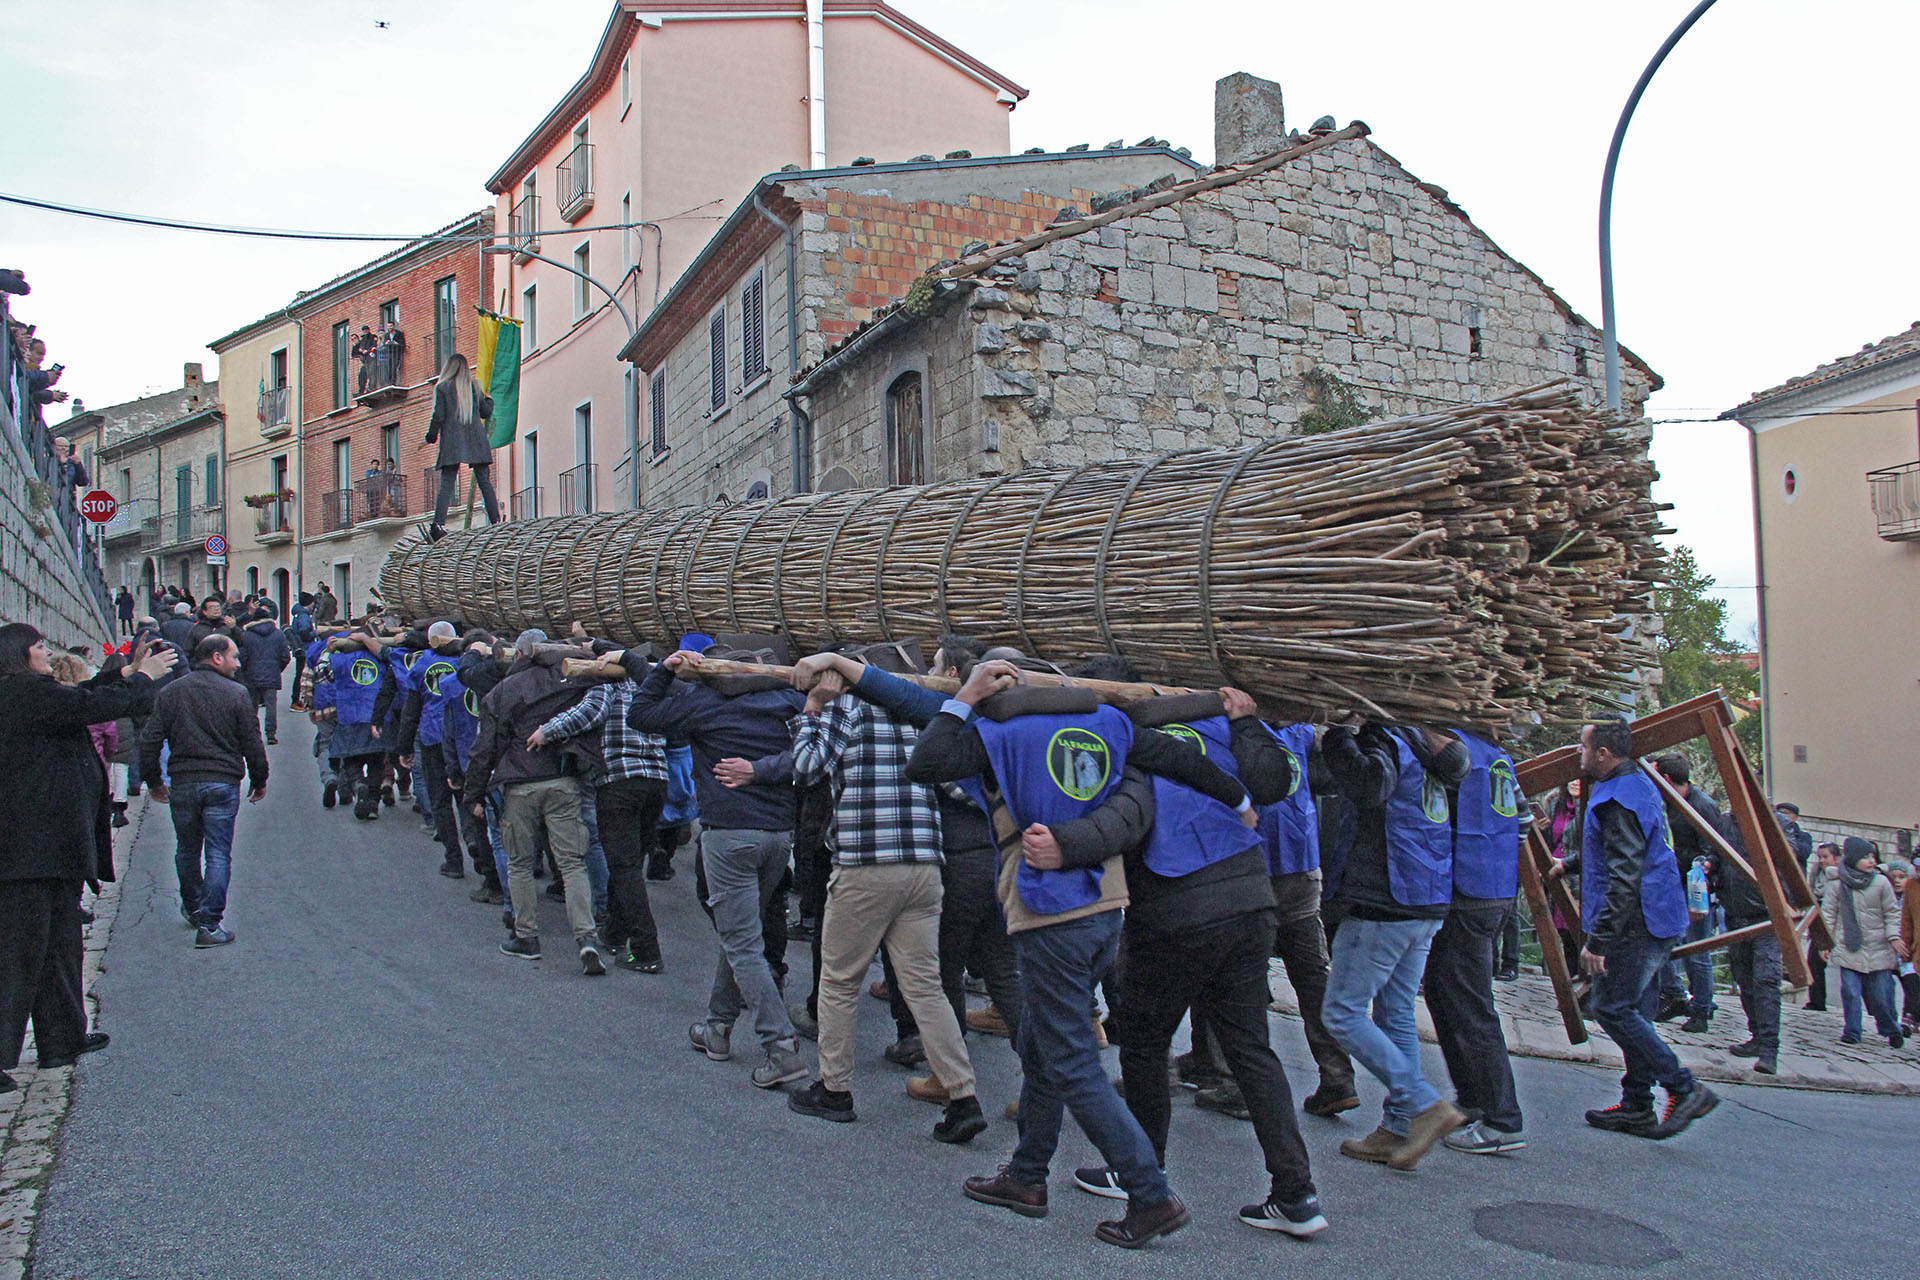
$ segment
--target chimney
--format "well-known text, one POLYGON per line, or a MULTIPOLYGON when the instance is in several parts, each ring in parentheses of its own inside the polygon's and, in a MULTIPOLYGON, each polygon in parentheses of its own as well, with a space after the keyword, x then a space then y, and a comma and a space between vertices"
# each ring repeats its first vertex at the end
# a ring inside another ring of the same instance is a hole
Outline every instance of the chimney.
POLYGON ((1286 145, 1282 92, 1279 84, 1239 71, 1216 82, 1215 121, 1215 163, 1222 165, 1240 164, 1281 149, 1286 145))
POLYGON ((201 364, 196 362, 189 362, 184 365, 184 373, 183 388, 188 389, 201 385, 203 379, 203 369, 201 364))

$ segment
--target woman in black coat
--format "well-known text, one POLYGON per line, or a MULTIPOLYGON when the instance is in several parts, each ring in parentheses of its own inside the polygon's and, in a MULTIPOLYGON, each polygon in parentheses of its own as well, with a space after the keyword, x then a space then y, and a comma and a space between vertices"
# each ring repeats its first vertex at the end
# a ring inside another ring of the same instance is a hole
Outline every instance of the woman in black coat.
POLYGON ((440 470, 440 485, 429 535, 433 540, 445 536, 444 520, 457 488, 459 466, 469 466, 483 499, 489 525, 499 521, 499 506, 489 475, 493 452, 486 423, 493 410, 493 402, 477 384, 463 355, 452 353, 439 375, 431 421, 424 442, 440 441, 436 464, 440 470))
POLYGON ((79 1054, 105 1046, 106 1035, 87 1032, 81 980, 83 952, 79 901, 81 885, 114 879, 106 773, 87 726, 148 712, 152 681, 173 667, 174 652, 137 647, 128 665, 71 688, 52 678, 45 638, 27 623, 0 627, 0 770, 15 801, 0 831, 0 1093, 16 1087, 6 1070, 17 1066, 29 1020, 33 1023, 40 1067, 67 1065, 79 1054))

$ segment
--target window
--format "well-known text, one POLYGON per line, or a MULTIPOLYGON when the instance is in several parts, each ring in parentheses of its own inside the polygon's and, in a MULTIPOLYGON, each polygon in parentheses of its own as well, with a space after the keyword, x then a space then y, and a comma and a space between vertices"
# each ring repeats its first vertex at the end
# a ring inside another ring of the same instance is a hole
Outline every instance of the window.
POLYGON ((348 404, 349 380, 349 325, 345 320, 332 326, 332 362, 333 406, 337 410, 348 404))
POLYGON ((350 439, 335 440, 333 448, 334 472, 333 488, 338 491, 350 488, 352 481, 350 439))
POLYGON ((378 309, 379 324, 383 329, 390 325, 397 325, 399 303, 398 298, 381 303, 378 309))
POLYGON ((529 285, 522 292, 520 317, 523 323, 522 332, 522 353, 530 352, 538 348, 537 309, 537 286, 529 285))
POLYGON ((351 585, 352 579, 350 562, 336 562, 333 567, 333 587, 342 616, 352 616, 351 602, 351 585))
POLYGON ((528 430, 523 439, 523 455, 525 476, 524 481, 526 487, 536 487, 539 482, 538 451, 538 441, 537 430, 528 430))
POLYGON ((919 371, 902 375, 891 385, 886 396, 886 411, 890 483, 901 485, 919 485, 924 483, 923 408, 924 400, 924 381, 919 371))
POLYGON ((399 424, 391 424, 381 428, 381 461, 393 461, 397 467, 400 455, 399 424))
POLYGON ((724 407, 727 401, 726 372, 725 323, 724 308, 712 316, 709 327, 710 345, 710 408, 716 412, 724 407))
POLYGON ((574 318, 578 320, 586 315, 592 308, 591 288, 588 278, 591 274, 590 243, 583 243, 573 251, 574 285, 574 318))
POLYGON ((622 60, 619 76, 619 85, 621 112, 623 119, 632 102, 631 85, 631 62, 630 57, 622 60))
POLYGON ((274 350, 270 355, 268 380, 270 388, 279 388, 288 385, 288 353, 285 348, 274 350))
POLYGON ((249 567, 246 574, 247 590, 249 594, 257 594, 260 589, 260 579, 258 567, 249 567))
POLYGON ((575 406, 574 415, 575 465, 592 462, 592 414, 590 402, 575 406))
POLYGON ((434 285, 435 310, 434 315, 434 335, 435 371, 439 371, 454 352, 457 315, 457 291, 455 277, 449 276, 436 281, 434 285))
POLYGON ((756 272, 742 291, 743 383, 751 384, 767 373, 764 326, 764 272, 756 272))
POLYGON ((653 374, 650 383, 650 420, 651 452, 656 457, 665 453, 668 448, 666 429, 666 378, 664 370, 653 374))
POLYGON ((620 204, 620 224, 621 264, 623 276, 632 269, 634 258, 632 232, 627 225, 632 221, 631 204, 631 194, 623 194, 620 204))
POLYGON ((626 446, 630 506, 638 506, 639 485, 635 466, 638 455, 638 429, 639 417, 636 393, 637 379, 635 368, 628 364, 623 373, 623 436, 626 446))
POLYGON ((121 472, 121 500, 125 502, 132 502, 131 480, 132 472, 130 468, 123 468, 121 472))
POLYGON ((205 504, 210 507, 218 504, 220 491, 219 484, 219 459, 217 455, 208 455, 205 460, 206 495, 205 504))

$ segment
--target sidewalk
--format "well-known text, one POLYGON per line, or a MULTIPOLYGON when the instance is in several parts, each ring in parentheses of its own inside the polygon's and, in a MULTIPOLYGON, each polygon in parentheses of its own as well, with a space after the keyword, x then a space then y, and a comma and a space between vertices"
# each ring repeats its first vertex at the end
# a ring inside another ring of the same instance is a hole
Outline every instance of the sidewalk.
MULTIPOLYGON (((74 1067, 38 1070, 30 1030, 20 1068, 10 1072, 21 1086, 15 1091, 0 1095, 0 1280, 22 1280, 40 1201, 56 1155, 60 1130, 69 1106, 74 1067)), ((96 921, 85 929, 83 976, 91 1028, 111 1031, 102 1024, 95 989, 103 964, 106 945, 121 900, 118 881, 103 885, 100 897, 92 905, 96 921)), ((129 825, 114 832, 116 874, 124 875, 135 839, 152 812, 144 794, 129 804, 129 825)))
MULTIPOLYGON (((1726 1049, 1747 1039, 1746 1023, 1735 992, 1719 990, 1711 1030, 1698 1034, 1681 1032, 1679 1020, 1660 1024, 1661 1035, 1694 1074, 1709 1081, 1771 1087, 1920 1097, 1920 1040, 1895 1052, 1882 1039, 1869 1033, 1860 1045, 1838 1044, 1842 1026, 1836 974, 1829 973, 1831 1002, 1826 1012, 1803 1010, 1804 992, 1783 993, 1779 1075, 1767 1076, 1754 1071, 1752 1061, 1731 1056, 1726 1049)), ((1547 977, 1527 971, 1515 982, 1494 984, 1509 1052, 1515 1055, 1620 1067, 1622 1055, 1596 1023, 1588 1022, 1590 1041, 1581 1045, 1570 1045, 1547 977)), ((1269 977, 1276 1011, 1297 1019, 1297 999, 1277 960, 1269 977)), ((1432 1043, 1435 1038, 1424 1000, 1416 1004, 1421 1038, 1432 1043)))

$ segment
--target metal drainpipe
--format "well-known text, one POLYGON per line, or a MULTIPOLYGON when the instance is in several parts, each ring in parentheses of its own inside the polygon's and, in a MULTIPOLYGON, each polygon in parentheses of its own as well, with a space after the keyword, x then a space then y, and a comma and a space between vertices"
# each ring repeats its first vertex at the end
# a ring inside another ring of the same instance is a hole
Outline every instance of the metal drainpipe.
POLYGON ((1759 655, 1760 696, 1762 720, 1761 768, 1763 788, 1771 795, 1774 777, 1772 762, 1773 727, 1770 712, 1769 652, 1767 638, 1767 586, 1762 529, 1761 496, 1757 431, 1751 424, 1740 422, 1749 433, 1749 449, 1753 530, 1755 541, 1757 647, 1759 655))
MULTIPOLYGON (((795 228, 771 212, 763 203, 760 193, 757 189, 752 197, 755 209, 783 232, 786 252, 786 302, 789 355, 789 380, 797 375, 799 368, 799 340, 797 294, 797 253, 795 228)), ((788 399, 795 416, 791 437, 792 480, 795 493, 811 490, 810 448, 811 444, 811 418, 795 399, 788 399)))
MULTIPOLYGON (((296 403, 292 409, 294 428, 294 472, 297 482, 294 516, 294 544, 296 548, 295 582, 288 603, 289 615, 293 603, 297 602, 301 589, 298 584, 305 579, 304 552, 304 504, 307 494, 307 477, 305 472, 303 407, 296 403)), ((293 316, 290 307, 283 309, 283 315, 294 323, 296 330, 294 361, 302 400, 305 386, 304 353, 304 322, 293 316)))
POLYGON ((808 35, 808 83, 810 167, 816 169, 826 168, 826 114, 824 52, 824 0, 806 0, 806 19, 808 35))

